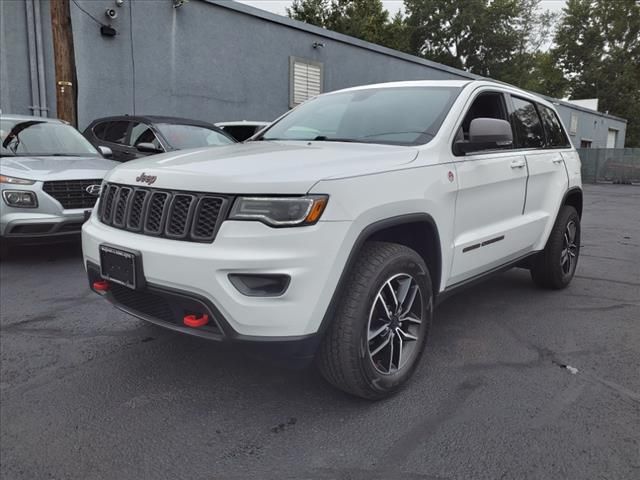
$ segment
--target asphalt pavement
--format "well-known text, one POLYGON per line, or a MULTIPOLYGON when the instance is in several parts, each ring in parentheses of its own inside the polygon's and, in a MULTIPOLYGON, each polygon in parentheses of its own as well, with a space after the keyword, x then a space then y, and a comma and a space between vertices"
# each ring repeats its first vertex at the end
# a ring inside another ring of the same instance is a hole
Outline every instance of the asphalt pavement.
POLYGON ((0 476, 4 479, 332 479, 353 480, 386 479, 640 479, 640 187, 600 185, 585 187, 582 250, 576 278, 564 292, 536 290, 526 270, 512 270, 448 299, 438 309, 426 352, 412 382, 394 398, 375 403, 355 399, 329 387, 314 370, 285 371, 222 345, 160 329, 121 313, 87 289, 79 244, 17 249, 0 266, 0 476))

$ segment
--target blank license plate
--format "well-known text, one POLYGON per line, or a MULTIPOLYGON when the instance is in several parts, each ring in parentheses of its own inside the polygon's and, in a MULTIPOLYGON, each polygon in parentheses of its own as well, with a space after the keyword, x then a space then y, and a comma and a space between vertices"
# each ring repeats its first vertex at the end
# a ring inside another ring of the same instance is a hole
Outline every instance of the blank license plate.
POLYGON ((104 245, 100 245, 101 274, 103 278, 125 286, 134 290, 137 286, 136 269, 136 254, 104 245))

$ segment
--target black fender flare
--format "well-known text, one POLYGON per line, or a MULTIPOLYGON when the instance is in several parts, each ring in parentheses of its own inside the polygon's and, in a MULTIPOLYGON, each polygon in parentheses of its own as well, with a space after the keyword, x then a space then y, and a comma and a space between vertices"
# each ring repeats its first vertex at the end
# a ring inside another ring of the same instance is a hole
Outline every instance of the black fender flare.
POLYGON ((321 338, 335 316, 340 296, 347 279, 348 273, 353 266, 361 249, 367 240, 376 233, 386 229, 404 224, 417 223, 429 223, 434 232, 436 237, 437 252, 434 252, 440 264, 440 270, 439 279, 432 278, 436 293, 441 283, 442 271, 442 256, 439 232, 435 221, 432 216, 426 213, 410 213, 387 218, 374 222, 363 229, 358 236, 353 244, 338 281, 335 287, 330 301, 317 332, 321 338))

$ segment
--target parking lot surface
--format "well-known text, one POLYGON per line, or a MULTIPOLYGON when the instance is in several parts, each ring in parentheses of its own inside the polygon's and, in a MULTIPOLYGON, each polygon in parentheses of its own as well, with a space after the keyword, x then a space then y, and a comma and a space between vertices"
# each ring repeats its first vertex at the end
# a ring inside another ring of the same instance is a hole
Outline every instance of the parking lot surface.
POLYGON ((243 355, 232 348, 167 331, 120 313, 88 289, 78 244, 17 249, 0 267, 1 336, 0 423, 1 468, 2 479, 350 479, 625 479, 640 479, 640 188, 630 186, 586 186, 581 256, 576 278, 566 291, 538 291, 525 270, 512 270, 450 298, 439 307, 423 362, 408 387, 391 399, 375 403, 352 398, 332 389, 313 370, 289 371, 243 355))

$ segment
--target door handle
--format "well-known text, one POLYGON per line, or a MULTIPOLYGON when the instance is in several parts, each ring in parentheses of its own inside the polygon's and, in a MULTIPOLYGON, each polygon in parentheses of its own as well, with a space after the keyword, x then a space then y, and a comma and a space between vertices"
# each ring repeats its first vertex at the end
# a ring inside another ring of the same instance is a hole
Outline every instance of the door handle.
POLYGON ((516 169, 524 168, 526 164, 524 160, 515 160, 511 162, 510 166, 512 169, 516 169))
POLYGON ((557 158, 556 158, 551 161, 555 164, 559 164, 563 162, 563 158, 561 157, 557 158))

